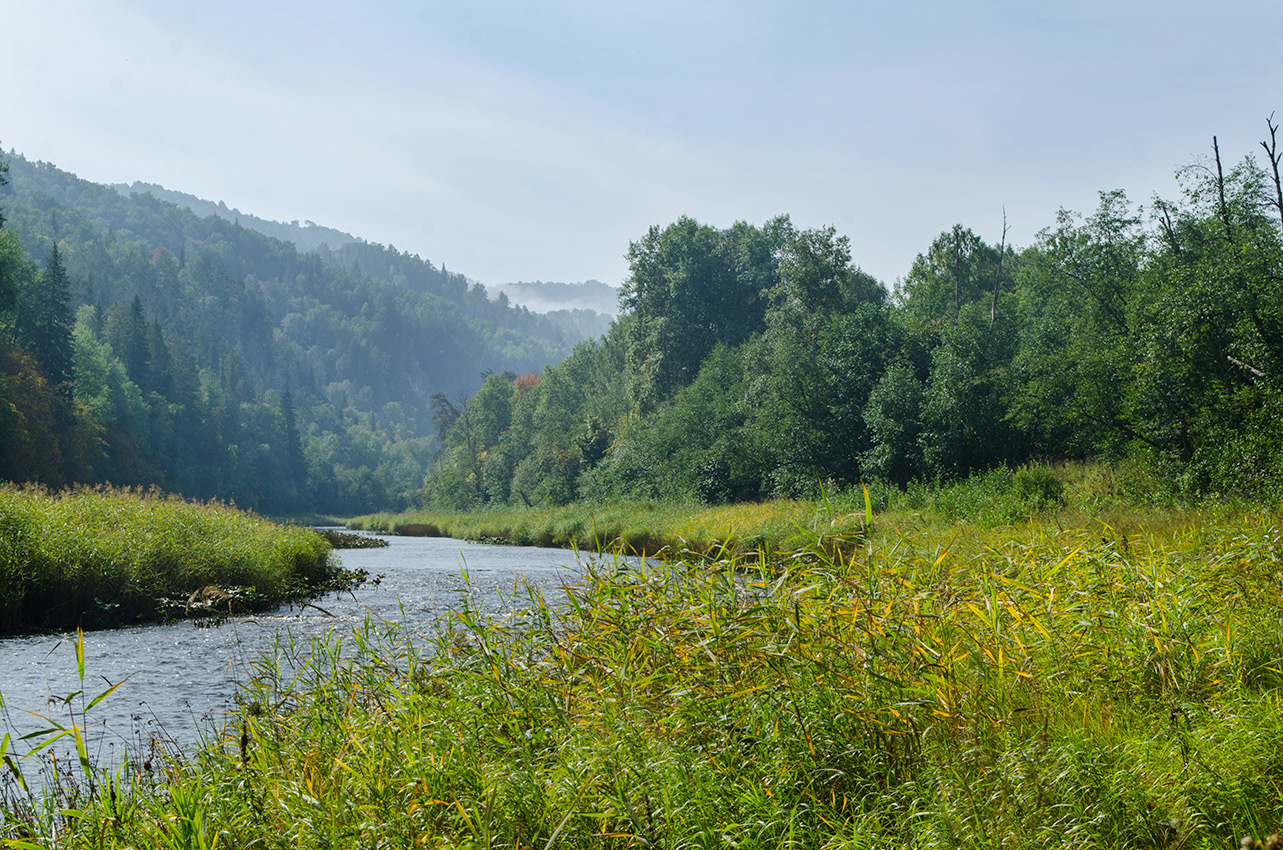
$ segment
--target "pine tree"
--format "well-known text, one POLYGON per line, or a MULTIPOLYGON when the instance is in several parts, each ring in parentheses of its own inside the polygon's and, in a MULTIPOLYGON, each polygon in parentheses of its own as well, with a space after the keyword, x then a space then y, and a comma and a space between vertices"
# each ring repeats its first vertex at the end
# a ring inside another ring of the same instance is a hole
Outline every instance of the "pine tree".
POLYGON ((29 332, 34 353, 37 357, 50 384, 60 388, 62 392, 69 393, 75 376, 72 340, 72 315, 70 303, 70 282, 55 244, 39 282, 35 307, 29 332))
POLYGON ((290 387, 288 382, 281 393, 281 409, 285 427, 286 447, 286 467, 290 475, 291 482, 300 486, 306 480, 307 472, 306 462, 301 445, 301 439, 297 424, 297 420, 290 387))
MULTIPOLYGON (((7 175, 10 165, 9 160, 0 160, 0 187, 6 186, 9 182, 7 175)), ((2 227, 7 219, 3 215, 1 210, 0 212, 0 227, 2 227)))
POLYGON ((151 354, 151 336, 140 299, 136 294, 128 308, 115 303, 109 310, 105 323, 103 336, 124 365, 129 378, 145 392, 151 389, 152 383, 150 370, 151 354))

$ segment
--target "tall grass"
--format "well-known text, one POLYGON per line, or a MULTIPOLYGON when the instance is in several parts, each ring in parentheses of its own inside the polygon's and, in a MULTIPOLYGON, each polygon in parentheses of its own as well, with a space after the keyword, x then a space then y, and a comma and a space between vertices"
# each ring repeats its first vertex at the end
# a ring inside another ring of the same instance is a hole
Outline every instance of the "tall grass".
POLYGON ((1123 464, 1069 463, 1052 466, 1032 464, 1018 469, 999 468, 952 482, 915 482, 902 489, 876 480, 840 491, 817 482, 816 498, 718 506, 684 503, 575 504, 562 507, 489 510, 462 514, 425 511, 359 516, 348 521, 351 528, 394 534, 454 537, 513 544, 575 548, 587 551, 622 550, 631 554, 655 554, 661 550, 728 551, 748 553, 761 549, 782 551, 804 547, 824 538, 831 543, 860 538, 870 524, 869 510, 876 508, 880 522, 968 523, 989 529, 1055 516, 1072 525, 1097 516, 1124 518, 1135 511, 1151 516, 1155 509, 1176 513, 1196 506, 1200 512, 1225 507, 1222 503, 1196 504, 1184 499, 1143 470, 1123 464))
POLYGON ((421 512, 367 515, 349 520, 349 528, 415 536, 442 536, 510 544, 569 548, 595 552, 619 550, 629 554, 736 551, 745 552, 764 548, 800 548, 819 534, 831 534, 841 529, 852 531, 862 528, 862 520, 855 514, 839 517, 809 501, 777 500, 763 503, 715 507, 681 503, 629 503, 452 514, 421 512))
POLYGON ((152 618, 183 605, 192 592, 209 585, 237 592, 235 604, 245 609, 272 605, 333 580, 328 544, 310 530, 278 525, 219 503, 194 504, 152 492, 94 489, 57 493, 28 488, 0 487, 0 631, 104 625, 152 618))
POLYGON ((1283 827, 1283 532, 1277 512, 1177 517, 1155 512, 1125 533, 1096 519, 1069 527, 1050 519, 999 528, 880 522, 857 544, 820 541, 792 554, 668 558, 595 566, 553 607, 531 589, 507 619, 487 619, 468 607, 443 620, 426 648, 385 623, 315 643, 301 658, 263 658, 237 715, 198 757, 168 764, 162 780, 142 778, 117 796, 84 793, 58 822, 67 846, 456 847, 910 847, 914 848, 1221 847, 1283 827))

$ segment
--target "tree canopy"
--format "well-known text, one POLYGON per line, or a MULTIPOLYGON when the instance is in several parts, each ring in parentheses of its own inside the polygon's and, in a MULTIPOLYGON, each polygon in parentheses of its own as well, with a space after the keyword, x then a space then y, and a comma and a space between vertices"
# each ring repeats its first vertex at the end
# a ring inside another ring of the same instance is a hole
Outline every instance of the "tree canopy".
POLYGON ((814 492, 825 481, 842 487, 873 476, 900 485, 1041 460, 1132 457, 1151 465, 1184 491, 1278 494, 1283 464, 1283 192, 1272 120, 1264 169, 1250 156, 1226 169, 1216 143, 1209 158, 1178 173, 1179 196, 1139 208, 1120 191, 1101 192, 1098 207, 1085 217, 1065 210, 1026 248, 1008 245, 1005 218, 995 241, 960 223, 938 234, 891 293, 854 264, 848 240, 829 228, 799 229, 786 217, 721 229, 686 218, 650 230, 630 247, 622 314, 605 340, 544 371, 542 383, 525 393, 495 388, 513 407, 510 424, 472 455, 491 463, 483 490, 445 486, 468 471, 458 458, 442 454, 428 477, 425 499, 449 507, 630 498, 692 498, 715 502, 814 492), (553 427, 534 430, 522 410, 540 410, 553 427))

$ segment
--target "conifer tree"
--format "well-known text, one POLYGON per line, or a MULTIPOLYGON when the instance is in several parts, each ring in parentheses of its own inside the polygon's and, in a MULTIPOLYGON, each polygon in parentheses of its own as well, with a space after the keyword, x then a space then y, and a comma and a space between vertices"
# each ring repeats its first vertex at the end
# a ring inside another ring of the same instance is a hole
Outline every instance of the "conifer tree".
POLYGON ((301 484, 306 480, 307 472, 306 461, 302 450, 300 433, 297 424, 296 412, 294 406, 290 387, 287 383, 281 393, 281 409, 285 427, 286 447, 286 467, 290 475, 291 482, 297 485, 301 484))
POLYGON ((49 383, 59 388, 65 394, 70 394, 75 375, 72 341, 72 318, 69 281, 56 244, 52 247, 49 259, 38 283, 31 325, 29 333, 33 350, 40 362, 49 383))
MULTIPOLYGON (((6 186, 9 182, 7 175, 10 165, 9 160, 0 160, 0 187, 6 186)), ((2 227, 7 219, 4 217, 2 209, 0 209, 0 227, 2 227)))

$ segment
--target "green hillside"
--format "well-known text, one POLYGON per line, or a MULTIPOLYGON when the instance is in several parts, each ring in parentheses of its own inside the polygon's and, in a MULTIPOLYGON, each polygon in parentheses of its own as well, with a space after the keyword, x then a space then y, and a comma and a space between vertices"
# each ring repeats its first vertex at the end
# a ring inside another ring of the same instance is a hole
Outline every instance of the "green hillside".
POLYGON ((0 442, 0 478, 60 485, 73 482, 154 485, 195 497, 219 497, 268 512, 344 512, 407 504, 437 447, 430 399, 435 394, 458 400, 476 389, 485 373, 538 371, 564 357, 571 343, 554 322, 486 296, 482 287, 433 263, 380 244, 354 243, 308 252, 219 216, 204 216, 149 194, 129 194, 80 179, 49 164, 9 155, 8 184, 0 188, 0 207, 6 220, 0 246, 0 372, 5 378, 0 424, 10 438, 0 442))

